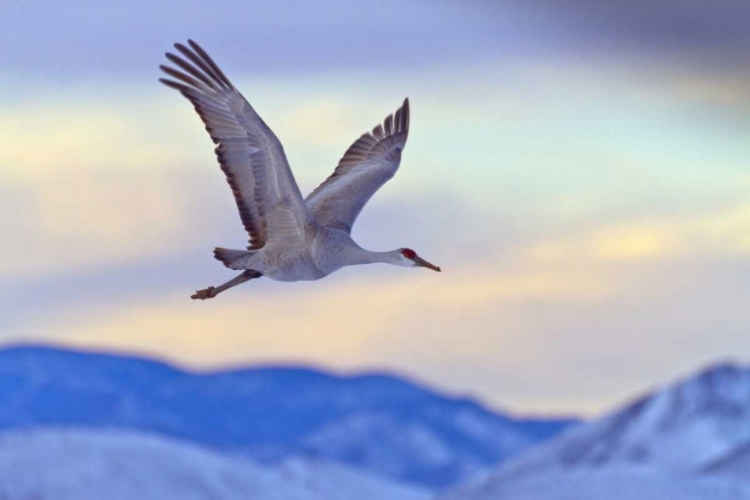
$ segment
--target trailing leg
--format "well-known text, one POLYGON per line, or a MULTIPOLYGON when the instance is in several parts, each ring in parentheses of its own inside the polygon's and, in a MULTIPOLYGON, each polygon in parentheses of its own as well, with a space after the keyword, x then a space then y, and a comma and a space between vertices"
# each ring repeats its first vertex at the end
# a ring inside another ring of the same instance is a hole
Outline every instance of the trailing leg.
POLYGON ((259 278, 263 275, 259 272, 254 270, 246 270, 238 276, 227 282, 217 287, 209 286, 210 287, 198 291, 190 297, 194 300, 198 299, 203 300, 211 298, 228 289, 253 279, 259 278))

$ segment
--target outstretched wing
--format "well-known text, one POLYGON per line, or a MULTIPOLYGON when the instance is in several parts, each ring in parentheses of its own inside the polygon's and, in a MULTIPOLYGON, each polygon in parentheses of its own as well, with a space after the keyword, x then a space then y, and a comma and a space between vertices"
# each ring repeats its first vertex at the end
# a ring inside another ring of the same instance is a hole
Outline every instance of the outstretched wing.
POLYGON ((249 250, 261 248, 274 235, 273 220, 284 220, 283 234, 288 237, 295 234, 304 235, 305 228, 312 220, 289 166, 280 141, 204 50, 196 43, 189 39, 189 47, 178 43, 173 45, 183 57, 168 52, 165 57, 178 68, 161 65, 160 69, 174 79, 159 79, 162 83, 177 90, 192 103, 217 147, 215 153, 234 195, 242 222, 249 235, 249 250), (273 211, 283 211, 284 217, 267 217, 273 211))
POLYGON ((386 118, 383 124, 364 134, 350 146, 340 161, 333 174, 309 195, 305 200, 312 215, 320 224, 350 232, 354 222, 362 209, 376 191, 394 175, 399 167, 402 152, 407 139, 409 126, 409 102, 407 98, 396 112, 386 118))

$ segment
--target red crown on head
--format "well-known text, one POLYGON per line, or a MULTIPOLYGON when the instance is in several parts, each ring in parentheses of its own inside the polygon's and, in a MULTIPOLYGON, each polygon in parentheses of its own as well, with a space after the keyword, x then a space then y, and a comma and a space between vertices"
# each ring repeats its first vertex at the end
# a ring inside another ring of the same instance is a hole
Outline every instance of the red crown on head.
POLYGON ((402 250, 402 255, 407 258, 411 260, 413 260, 416 256, 416 252, 410 249, 407 248, 402 250))

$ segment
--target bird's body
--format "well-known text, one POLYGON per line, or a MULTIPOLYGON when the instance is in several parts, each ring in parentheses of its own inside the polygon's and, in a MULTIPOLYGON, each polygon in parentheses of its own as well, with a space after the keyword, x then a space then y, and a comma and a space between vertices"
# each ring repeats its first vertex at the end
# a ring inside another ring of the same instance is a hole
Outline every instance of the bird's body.
POLYGON ((244 272, 221 286, 198 291, 192 298, 206 299, 245 281, 263 276, 279 281, 318 280, 346 266, 373 263, 385 263, 407 267, 421 266, 437 271, 441 269, 419 258, 413 250, 402 248, 388 252, 375 252, 363 249, 351 239, 351 229, 360 211, 375 192, 397 172, 409 129, 409 106, 408 98, 398 110, 370 132, 362 135, 344 154, 333 174, 307 197, 303 199, 278 139, 202 48, 190 40, 189 46, 174 44, 184 58, 167 52, 167 58, 180 69, 162 66, 162 70, 174 79, 161 79, 162 83, 178 90, 191 101, 217 146, 215 152, 234 195, 243 224, 250 238, 247 250, 215 249, 214 256, 229 268, 244 272))
MULTIPOLYGON (((374 252, 362 249, 345 231, 316 224, 308 240, 302 245, 279 248, 264 248, 255 252, 246 252, 225 265, 231 269, 242 270, 252 269, 261 273, 265 276, 278 281, 312 281, 320 279, 346 266, 373 263, 399 263, 403 258, 400 250, 392 252, 374 252)), ((220 253, 225 249, 216 249, 220 253)))
POLYGON ((274 280, 290 282, 297 281, 311 281, 320 279, 338 270, 344 266, 346 261, 344 254, 355 245, 349 235, 340 230, 332 229, 317 224, 301 245, 282 247, 265 247, 255 252, 249 252, 227 264, 230 268, 240 270, 253 269, 274 280))

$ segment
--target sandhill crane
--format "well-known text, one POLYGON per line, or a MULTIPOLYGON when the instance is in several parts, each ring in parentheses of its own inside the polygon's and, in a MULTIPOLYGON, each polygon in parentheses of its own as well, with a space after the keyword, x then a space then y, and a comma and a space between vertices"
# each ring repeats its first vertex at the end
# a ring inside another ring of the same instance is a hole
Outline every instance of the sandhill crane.
POLYGON ((190 39, 187 46, 179 43, 173 45, 181 55, 166 52, 166 57, 177 68, 161 65, 160 69, 173 79, 161 78, 160 82, 177 90, 192 103, 216 146, 215 153, 233 193, 243 225, 249 235, 249 244, 246 250, 215 248, 214 256, 228 268, 244 272, 222 285, 197 291, 191 298, 205 300, 249 280, 263 276, 280 281, 318 280, 345 266, 374 263, 385 263, 405 267, 423 267, 439 272, 440 268, 424 260, 408 247, 382 252, 365 250, 355 243, 350 235, 355 219, 373 194, 397 172, 409 129, 409 102, 407 98, 398 110, 370 132, 365 133, 349 147, 330 176, 304 200, 286 158, 280 141, 204 50, 190 39))

